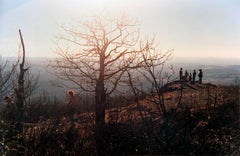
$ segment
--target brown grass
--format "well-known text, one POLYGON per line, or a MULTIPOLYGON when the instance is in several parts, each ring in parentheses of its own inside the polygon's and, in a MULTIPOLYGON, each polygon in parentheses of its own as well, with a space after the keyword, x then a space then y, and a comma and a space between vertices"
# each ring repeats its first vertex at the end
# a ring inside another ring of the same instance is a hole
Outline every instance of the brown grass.
MULTIPOLYGON (((157 108, 156 104, 152 103, 154 96, 143 99, 138 104, 133 103, 106 110, 106 117, 105 142, 107 146, 107 154, 121 154, 149 154, 225 154, 239 153, 238 148, 240 144, 239 109, 239 87, 235 86, 215 86, 210 84, 194 85, 194 89, 186 87, 182 90, 182 96, 179 103, 180 93, 180 86, 175 84, 175 90, 164 93, 164 99, 168 112, 167 120, 162 115, 157 108)), ((13 123, 3 122, 1 124, 3 138, 10 137, 0 142, 4 142, 3 151, 11 153, 17 153, 20 144, 26 156, 27 155, 96 155, 96 147, 94 139, 94 113, 90 112, 85 112, 81 113, 77 112, 71 115, 64 114, 64 107, 58 109, 61 116, 41 116, 37 122, 25 123, 22 132, 18 134, 18 139, 12 136, 16 133, 11 132, 11 137, 8 130, 13 123), (20 143, 19 139, 24 140, 20 143), (6 146, 12 147, 7 149, 6 146)))

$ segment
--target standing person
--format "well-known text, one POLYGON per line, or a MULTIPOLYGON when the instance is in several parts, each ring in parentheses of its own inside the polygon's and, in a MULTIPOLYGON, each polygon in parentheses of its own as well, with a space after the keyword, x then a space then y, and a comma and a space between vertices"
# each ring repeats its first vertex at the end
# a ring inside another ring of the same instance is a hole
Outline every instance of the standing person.
POLYGON ((191 84, 192 78, 192 74, 190 72, 189 77, 189 81, 191 84))
POLYGON ((6 105, 6 106, 3 112, 3 116, 7 119, 14 120, 16 119, 16 108, 15 103, 11 96, 7 96, 4 98, 6 105))
POLYGON ((202 80, 203 74, 202 69, 199 69, 199 74, 198 75, 199 79, 199 83, 202 84, 202 80))
POLYGON ((7 105, 14 105, 14 101, 13 101, 12 97, 8 96, 7 95, 4 99, 7 105))
POLYGON ((78 101, 78 100, 77 96, 76 96, 74 91, 70 90, 68 92, 69 97, 68 98, 67 104, 68 112, 70 113, 74 113, 74 111, 76 108, 78 101))
POLYGON ((196 70, 193 71, 193 77, 192 82, 194 85, 195 81, 196 75, 196 70))
POLYGON ((187 70, 185 70, 185 78, 184 76, 185 81, 188 81, 188 78, 189 74, 187 70))
POLYGON ((179 73, 180 81, 181 81, 183 77, 183 72, 181 67, 179 73))

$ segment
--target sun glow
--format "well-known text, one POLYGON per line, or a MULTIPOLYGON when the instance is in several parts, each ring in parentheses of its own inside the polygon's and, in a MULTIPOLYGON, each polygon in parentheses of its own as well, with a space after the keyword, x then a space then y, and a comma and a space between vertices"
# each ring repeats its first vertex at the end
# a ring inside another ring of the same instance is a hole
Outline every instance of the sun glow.
POLYGON ((87 17, 99 14, 105 12, 110 16, 116 17, 120 15, 124 15, 134 20, 138 20, 141 25, 141 31, 148 36, 155 34, 156 40, 163 51, 175 48, 174 56, 189 57, 207 57, 211 56, 222 57, 236 57, 240 58, 239 52, 240 32, 240 22, 237 15, 240 15, 239 4, 233 0, 231 2, 225 1, 214 2, 194 1, 184 0, 180 2, 172 0, 165 0, 161 1, 157 0, 103 0, 43 0, 39 1, 33 0, 18 0, 14 1, 4 0, 0 0, 0 55, 15 56, 18 50, 19 40, 17 30, 22 28, 22 32, 26 41, 26 49, 30 52, 29 56, 55 56, 54 52, 55 46, 55 35, 60 34, 61 30, 59 26, 63 25, 70 26, 74 26, 80 21, 87 19, 87 17))

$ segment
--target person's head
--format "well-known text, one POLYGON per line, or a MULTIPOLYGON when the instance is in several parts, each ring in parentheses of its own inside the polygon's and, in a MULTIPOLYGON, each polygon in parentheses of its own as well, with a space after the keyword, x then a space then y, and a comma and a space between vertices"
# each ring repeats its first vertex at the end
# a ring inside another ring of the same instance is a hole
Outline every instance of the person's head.
POLYGON ((3 99, 8 103, 10 103, 12 100, 13 99, 9 96, 7 96, 3 99))
POLYGON ((182 70, 182 68, 179 69, 182 70))
POLYGON ((69 89, 68 93, 71 97, 72 96, 74 95, 74 91, 70 90, 69 89))
POLYGON ((202 69, 199 69, 199 71, 202 71, 202 69))

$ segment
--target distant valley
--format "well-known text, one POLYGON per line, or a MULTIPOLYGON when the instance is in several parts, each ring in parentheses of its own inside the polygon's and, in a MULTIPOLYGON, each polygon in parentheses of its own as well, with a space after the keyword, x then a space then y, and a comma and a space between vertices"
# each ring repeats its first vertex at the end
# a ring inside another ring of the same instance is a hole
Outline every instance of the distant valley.
MULTIPOLYGON (((206 82, 217 84, 224 84, 224 85, 240 83, 240 61, 236 59, 237 60, 231 59, 199 58, 176 58, 169 60, 165 66, 165 70, 168 71, 168 67, 172 65, 174 69, 175 73, 172 78, 174 80, 178 79, 179 68, 182 67, 184 72, 186 69, 188 72, 192 72, 195 68, 198 72, 198 69, 202 69, 204 74, 203 81, 206 82)), ((66 93, 66 91, 70 88, 63 88, 57 87, 52 85, 51 81, 53 81, 57 79, 57 77, 49 73, 47 70, 49 62, 50 59, 44 58, 28 58, 28 61, 31 67, 31 73, 34 75, 39 75, 39 81, 37 89, 36 88, 36 93, 40 93, 45 92, 51 95, 62 96, 60 97, 65 97, 66 93)))

